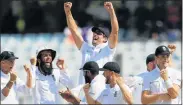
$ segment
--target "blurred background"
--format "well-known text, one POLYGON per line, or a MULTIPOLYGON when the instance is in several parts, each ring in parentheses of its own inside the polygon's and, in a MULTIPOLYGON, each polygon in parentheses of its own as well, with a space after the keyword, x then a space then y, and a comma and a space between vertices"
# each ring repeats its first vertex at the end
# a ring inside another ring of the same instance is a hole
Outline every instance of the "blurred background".
MULTIPOLYGON (((69 70, 69 72, 76 86, 79 74, 77 72, 81 64, 81 55, 75 45, 70 32, 67 27, 63 4, 66 0, 13 0, 0 0, 1 7, 0 14, 1 52, 5 50, 13 51, 19 58, 16 63, 16 70, 19 76, 22 80, 26 80, 26 75, 22 65, 29 64, 29 58, 36 55, 36 50, 41 46, 48 46, 57 51, 56 59, 60 57, 64 58, 69 70)), ((114 60, 120 64, 121 68, 121 76, 137 75, 139 73, 146 71, 145 60, 148 54, 153 53, 158 45, 163 45, 174 44, 178 47, 173 55, 174 68, 181 70, 181 50, 182 28, 182 0, 111 0, 115 9, 119 24, 119 42, 114 60)), ((73 3, 72 8, 72 13, 74 18, 79 26, 78 30, 81 34, 84 40, 90 44, 92 40, 92 35, 91 28, 95 25, 103 26, 111 28, 109 15, 103 6, 104 1, 100 0, 69 0, 73 3)), ((32 96, 25 96, 20 93, 20 103, 32 103, 32 96)), ((61 99, 62 104, 66 102, 61 99)), ((54 59, 54 67, 56 61, 54 59)))

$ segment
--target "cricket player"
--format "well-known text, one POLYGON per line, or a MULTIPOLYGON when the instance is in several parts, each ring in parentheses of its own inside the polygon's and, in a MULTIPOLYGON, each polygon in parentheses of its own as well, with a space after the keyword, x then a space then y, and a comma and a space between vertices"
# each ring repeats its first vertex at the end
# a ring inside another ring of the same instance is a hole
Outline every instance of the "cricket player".
POLYGON ((170 67, 169 68, 170 52, 167 46, 158 46, 155 52, 156 68, 151 71, 152 72, 147 73, 143 80, 143 84, 142 95, 141 100, 143 104, 153 104, 151 103, 158 104, 178 104, 179 102, 179 101, 178 97, 180 93, 181 83, 181 75, 180 71, 174 69, 170 67))
POLYGON ((109 62, 105 64, 101 70, 104 71, 104 75, 106 78, 106 89, 102 91, 102 92, 98 98, 96 99, 95 99, 89 94, 89 90, 90 88, 89 84, 87 84, 84 86, 84 90, 88 105, 89 104, 133 104, 133 99, 130 88, 126 85, 123 79, 124 78, 121 78, 119 74, 120 74, 120 69, 119 65, 115 62, 109 62))
POLYGON ((0 64, 1 74, 1 104, 19 104, 18 98, 17 96, 17 92, 21 92, 25 94, 29 94, 30 90, 30 89, 32 86, 32 75, 29 68, 25 65, 24 67, 27 74, 27 80, 26 84, 21 80, 17 76, 14 69, 15 63, 15 59, 17 59, 19 58, 15 56, 13 52, 9 51, 4 51, 0 54, 0 58, 1 66, 0 64))
MULTIPOLYGON (((130 88, 132 92, 134 99, 134 103, 137 104, 142 104, 141 101, 141 96, 143 81, 143 79, 147 73, 151 72, 154 68, 156 68, 155 54, 149 54, 146 59, 146 64, 147 70, 144 72, 134 76, 130 77, 130 79, 128 80, 126 80, 126 82, 130 88)), ((168 47, 170 50, 171 55, 170 53, 171 56, 176 49, 176 46, 173 44, 169 44, 168 47)), ((169 67, 170 67, 174 64, 172 62, 172 58, 170 55, 169 67)))
POLYGON ((59 104, 60 99, 58 85, 60 84, 65 86, 66 87, 72 87, 72 83, 73 84, 70 78, 64 65, 64 61, 60 59, 58 59, 56 64, 58 68, 59 69, 55 68, 52 67, 52 63, 56 55, 56 51, 53 50, 46 47, 42 47, 37 50, 37 58, 35 59, 31 59, 32 68, 33 74, 33 92, 34 104, 59 104))
MULTIPOLYGON (((90 62, 86 62, 82 69, 80 69, 84 71, 84 75, 87 79, 86 78, 86 83, 88 83, 89 84, 91 88, 90 87, 89 94, 90 94, 92 98, 96 99, 101 93, 105 88, 105 82, 106 80, 104 76, 103 75, 99 75, 99 67, 97 63, 93 61, 88 61, 90 62)), ((66 101, 74 104, 87 104, 86 97, 85 99, 83 88, 85 84, 81 85, 75 88, 71 89, 71 92, 68 88, 68 90, 64 92, 65 91, 61 91, 60 94, 66 101), (74 94, 73 91, 77 92, 77 94, 74 94)))
MULTIPOLYGON (((105 8, 108 12, 110 16, 112 30, 110 34, 109 31, 107 28, 103 27, 98 27, 94 26, 92 29, 93 34, 93 38, 92 45, 94 46, 91 46, 83 40, 82 36, 80 35, 78 31, 78 27, 72 15, 71 10, 72 4, 71 2, 68 2, 64 3, 64 8, 66 16, 68 28, 69 28, 71 32, 76 45, 79 50, 81 51, 82 55, 82 62, 81 69, 85 63, 89 61, 96 61, 98 64, 100 68, 107 62, 112 61, 113 58, 116 50, 116 46, 118 42, 118 34, 119 28, 117 19, 113 6, 111 2, 105 2, 104 5, 105 8)), ((80 71, 79 82, 79 84, 84 84, 85 82, 85 80, 83 76, 83 71, 80 71)), ((101 74, 104 72, 100 71, 99 74, 101 74)))

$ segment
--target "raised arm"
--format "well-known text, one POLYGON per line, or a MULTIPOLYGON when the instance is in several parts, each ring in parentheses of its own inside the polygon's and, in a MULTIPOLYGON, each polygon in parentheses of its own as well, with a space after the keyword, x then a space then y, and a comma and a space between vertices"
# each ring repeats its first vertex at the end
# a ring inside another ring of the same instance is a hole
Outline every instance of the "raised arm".
POLYGON ((78 27, 74 19, 73 18, 71 11, 72 3, 71 2, 68 2, 64 3, 64 8, 66 16, 67 23, 68 27, 69 28, 71 32, 76 45, 78 49, 80 49, 83 43, 83 39, 78 30, 78 27))
POLYGON ((83 89, 85 94, 86 100, 88 104, 102 104, 100 103, 96 100, 95 100, 90 96, 89 91, 90 85, 88 83, 84 85, 83 89))
POLYGON ((130 89, 124 82, 123 77, 122 79, 119 75, 116 80, 117 83, 120 88, 120 89, 123 94, 124 100, 129 104, 133 104, 133 97, 130 89))
POLYGON ((112 49, 116 47, 118 40, 118 34, 119 28, 118 21, 116 16, 115 11, 111 2, 105 2, 104 5, 105 8, 108 12, 110 16, 111 24, 112 29, 109 37, 109 47, 112 49))

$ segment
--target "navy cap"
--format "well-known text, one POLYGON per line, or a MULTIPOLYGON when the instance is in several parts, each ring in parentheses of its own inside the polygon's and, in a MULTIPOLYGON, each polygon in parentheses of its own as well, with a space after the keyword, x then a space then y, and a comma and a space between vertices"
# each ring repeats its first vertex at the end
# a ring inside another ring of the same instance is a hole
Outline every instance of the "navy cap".
POLYGON ((96 32, 99 31, 103 33, 107 38, 109 37, 110 33, 108 28, 98 27, 94 26, 92 29, 92 32, 96 32))
POLYGON ((149 54, 146 59, 146 63, 147 65, 150 61, 151 62, 155 60, 155 54, 149 54))
POLYGON ((86 62, 83 67, 84 68, 79 69, 81 70, 88 71, 99 71, 99 68, 98 64, 94 61, 88 61, 90 62, 86 62))
POLYGON ((115 62, 108 62, 102 67, 104 68, 100 68, 100 71, 106 71, 104 70, 114 71, 114 72, 119 74, 120 73, 120 69, 119 65, 115 62))
POLYGON ((167 49, 169 48, 163 45, 158 47, 157 47, 155 52, 155 56, 162 55, 169 55, 170 53, 169 49, 167 49))
POLYGON ((19 58, 15 56, 13 52, 9 51, 3 51, 0 55, 0 61, 5 60, 12 60, 17 59, 19 58))

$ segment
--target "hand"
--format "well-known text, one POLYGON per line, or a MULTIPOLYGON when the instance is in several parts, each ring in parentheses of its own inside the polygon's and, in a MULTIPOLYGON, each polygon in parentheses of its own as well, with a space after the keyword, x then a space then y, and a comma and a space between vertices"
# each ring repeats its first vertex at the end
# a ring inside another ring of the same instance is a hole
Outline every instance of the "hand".
POLYGON ((72 4, 71 2, 68 2, 64 3, 64 10, 65 12, 69 12, 71 10, 72 4))
POLYGON ((113 11, 114 10, 113 6, 111 2, 105 2, 104 4, 104 8, 109 12, 113 11))
POLYGON ((113 87, 116 85, 116 78, 117 80, 116 73, 114 72, 112 72, 112 76, 110 86, 113 87))
POLYGON ((79 104, 80 100, 73 95, 69 89, 65 90, 67 91, 59 91, 59 94, 68 102, 75 104, 79 104))
POLYGON ((176 49, 176 45, 174 44, 169 44, 168 47, 170 50, 171 55, 176 49))
POLYGON ((30 74, 30 67, 26 64, 25 66, 24 64, 24 68, 26 72, 26 73, 30 74))
POLYGON ((117 77, 116 81, 118 85, 121 84, 125 84, 124 79, 122 77, 118 76, 117 77))
POLYGON ((163 80, 167 80, 168 78, 168 73, 166 69, 162 69, 160 72, 160 76, 161 76, 163 80))
POLYGON ((36 66, 37 61, 36 57, 32 57, 30 60, 31 65, 35 65, 36 66))
POLYGON ((11 81, 15 82, 17 77, 16 73, 14 72, 10 72, 10 81, 11 81))
POLYGON ((89 93, 90 85, 88 82, 87 85, 86 83, 83 87, 83 89, 85 93, 89 93))
POLYGON ((57 64, 57 66, 60 70, 64 70, 65 68, 65 66, 64 59, 59 58, 57 61, 56 66, 57 64))

